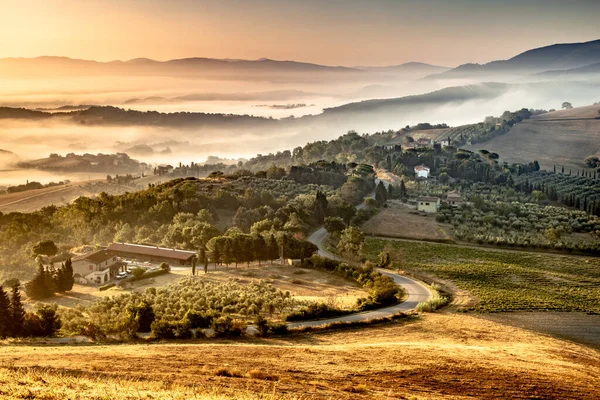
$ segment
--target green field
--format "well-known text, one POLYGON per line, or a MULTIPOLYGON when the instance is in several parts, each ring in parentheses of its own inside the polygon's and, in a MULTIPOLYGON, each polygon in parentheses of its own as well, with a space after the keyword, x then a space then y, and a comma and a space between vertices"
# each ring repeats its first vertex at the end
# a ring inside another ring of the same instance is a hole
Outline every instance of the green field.
POLYGON ((460 288, 468 291, 479 300, 477 305, 468 309, 472 311, 489 312, 519 311, 528 310, 579 311, 591 313, 600 313, 600 258, 552 255, 511 251, 499 251, 439 244, 403 241, 393 241, 367 238, 363 251, 366 258, 375 261, 382 250, 388 251, 394 261, 394 267, 417 273, 426 273, 454 283, 460 288))

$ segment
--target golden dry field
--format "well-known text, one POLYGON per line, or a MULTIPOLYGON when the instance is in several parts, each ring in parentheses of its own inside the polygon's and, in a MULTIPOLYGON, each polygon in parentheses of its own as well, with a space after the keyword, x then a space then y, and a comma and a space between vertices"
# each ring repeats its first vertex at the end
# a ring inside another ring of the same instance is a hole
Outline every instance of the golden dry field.
POLYGON ((58 345, 54 344, 7 342, 0 348, 0 397, 11 399, 35 398, 52 399, 190 399, 240 398, 245 399, 355 399, 360 398, 391 399, 528 398, 592 399, 600 397, 600 352, 585 347, 472 316, 444 314, 427 314, 416 319, 366 328, 296 334, 280 338, 227 341, 212 340, 147 344, 99 345, 58 345))
POLYGON ((435 215, 426 215, 418 212, 405 206, 390 204, 390 206, 379 213, 369 220, 361 227, 366 234, 390 237, 434 241, 452 241, 451 236, 435 221, 435 215))

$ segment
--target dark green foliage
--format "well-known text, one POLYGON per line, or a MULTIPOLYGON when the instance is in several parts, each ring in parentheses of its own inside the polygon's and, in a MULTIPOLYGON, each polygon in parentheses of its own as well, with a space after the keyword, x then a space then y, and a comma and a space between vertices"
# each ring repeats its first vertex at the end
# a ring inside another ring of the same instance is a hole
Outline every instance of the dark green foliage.
POLYGON ((37 243, 32 249, 32 251, 35 256, 39 255, 43 255, 52 256, 56 255, 58 251, 58 249, 54 242, 50 240, 45 240, 47 241, 42 241, 37 243))
POLYGON ((211 324, 211 330, 212 328, 216 337, 238 337, 243 334, 242 327, 234 322, 231 317, 227 316, 221 316, 221 317, 214 319, 211 324))
POLYGON ((161 263, 159 268, 164 271, 169 272, 170 272, 171 268, 169 264, 165 262, 164 262, 162 263, 161 263))
POLYGON ((99 292, 100 291, 104 291, 116 286, 116 284, 114 283, 108 283, 108 284, 98 287, 99 292))
POLYGON ((383 206, 388 199, 388 193, 382 181, 379 181, 378 185, 377 185, 375 194, 375 198, 379 206, 383 206))
POLYGON ((181 333, 182 329, 181 322, 177 321, 154 321, 151 326, 152 336, 157 339, 163 339, 168 340, 177 338, 177 333, 181 333))
POLYGON ((48 284, 52 282, 52 278, 49 271, 46 271, 43 265, 40 264, 36 275, 31 281, 26 284, 25 289, 28 296, 33 299, 42 299, 50 297, 54 294, 54 289, 53 285, 48 284))
POLYGON ((350 314, 354 312, 353 310, 344 310, 332 307, 324 303, 311 303, 311 304, 291 313, 286 316, 286 321, 303 321, 307 320, 331 318, 337 317, 350 314))
POLYGON ((130 307, 129 312, 132 318, 136 320, 138 325, 137 332, 150 332, 151 326, 155 319, 155 315, 152 307, 149 303, 144 300, 143 299, 140 303, 133 307, 130 307))
POLYGON ((10 302, 8 296, 6 292, 2 286, 0 286, 0 339, 3 339, 11 335, 12 319, 10 306, 10 302))
POLYGON ((61 322, 59 316, 57 313, 57 309, 56 305, 53 306, 45 305, 40 307, 37 311, 37 315, 39 319, 39 330, 35 336, 51 337, 55 336, 56 332, 61 328, 61 322))
POLYGON ((337 217, 327 217, 324 222, 324 226, 328 233, 332 234, 333 235, 340 234, 346 227, 346 225, 342 219, 343 218, 337 217))
POLYGON ((26 314, 22 303, 20 291, 20 285, 17 281, 12 287, 11 290, 10 307, 11 329, 11 335, 15 336, 19 336, 23 334, 24 330, 24 320, 26 314))
POLYGON ((210 327, 214 319, 220 317, 217 313, 210 311, 203 312, 199 311, 190 310, 186 312, 183 320, 188 322, 191 329, 206 328, 210 327))

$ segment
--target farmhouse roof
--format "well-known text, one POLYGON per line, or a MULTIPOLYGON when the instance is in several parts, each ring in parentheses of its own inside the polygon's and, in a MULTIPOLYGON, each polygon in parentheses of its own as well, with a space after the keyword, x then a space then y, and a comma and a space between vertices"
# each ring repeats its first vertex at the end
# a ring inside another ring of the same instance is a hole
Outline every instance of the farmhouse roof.
POLYGON ((450 199, 461 199, 461 196, 457 191, 453 190, 447 194, 447 198, 450 199))
POLYGON ((420 165, 415 167, 415 171, 430 171, 430 168, 424 165, 420 165))
POLYGON ((422 196, 418 198, 417 201, 434 202, 436 202, 440 200, 439 197, 426 196, 422 196))
POLYGON ((86 254, 78 256, 72 258, 72 261, 88 261, 95 264, 99 264, 110 259, 115 255, 106 250, 99 250, 91 253, 86 254))
POLYGON ((153 246, 124 243, 113 243, 107 249, 114 252, 121 252, 149 256, 168 258, 180 260, 187 260, 195 256, 197 252, 153 246))

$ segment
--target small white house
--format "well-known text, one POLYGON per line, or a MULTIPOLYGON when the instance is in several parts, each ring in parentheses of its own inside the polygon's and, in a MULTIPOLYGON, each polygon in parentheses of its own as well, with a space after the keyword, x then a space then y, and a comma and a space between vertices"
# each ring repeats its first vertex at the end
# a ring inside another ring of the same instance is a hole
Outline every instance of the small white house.
POLYGON ((437 213, 440 206, 440 197, 432 197, 424 196, 417 199, 417 210, 422 211, 428 213, 437 213))
POLYGON ((106 250, 99 250, 94 252, 74 257, 72 260, 73 274, 75 281, 81 284, 105 284, 110 280, 111 274, 111 267, 114 269, 119 267, 121 263, 116 256, 106 250))
POLYGON ((441 139, 439 142, 442 148, 449 147, 451 142, 449 138, 444 138, 446 139, 441 139))
POLYGON ((419 165, 414 168, 416 178, 423 178, 427 179, 429 177, 430 169, 430 168, 424 165, 419 165))

